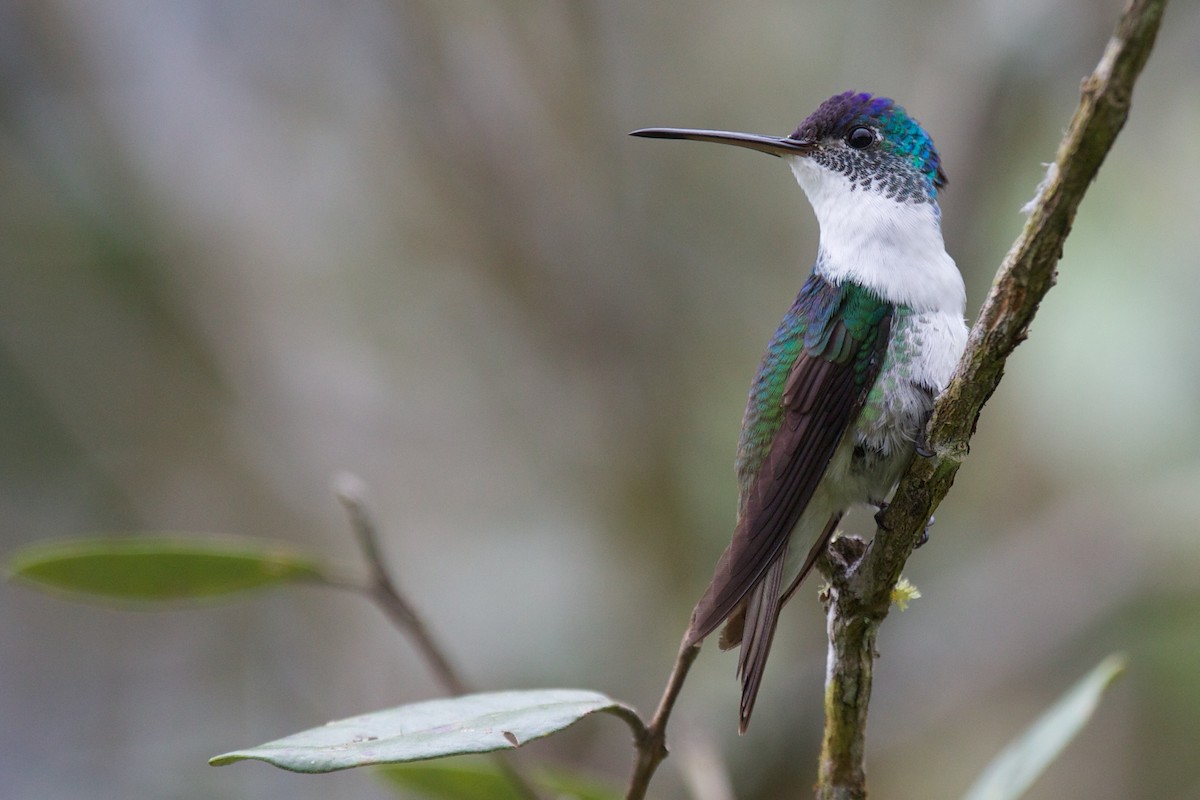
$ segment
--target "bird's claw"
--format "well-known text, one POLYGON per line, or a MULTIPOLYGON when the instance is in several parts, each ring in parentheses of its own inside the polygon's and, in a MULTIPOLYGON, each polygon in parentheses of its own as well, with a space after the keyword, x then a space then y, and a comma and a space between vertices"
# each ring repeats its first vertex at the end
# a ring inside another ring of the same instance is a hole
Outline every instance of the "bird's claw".
POLYGON ((933 456, 935 452, 929 447, 925 423, 918 428, 915 444, 915 451, 917 455, 923 458, 929 458, 933 456))
POLYGON ((919 549, 929 541, 929 532, 935 523, 935 517, 931 515, 928 521, 924 527, 919 538, 914 547, 914 549, 919 549))

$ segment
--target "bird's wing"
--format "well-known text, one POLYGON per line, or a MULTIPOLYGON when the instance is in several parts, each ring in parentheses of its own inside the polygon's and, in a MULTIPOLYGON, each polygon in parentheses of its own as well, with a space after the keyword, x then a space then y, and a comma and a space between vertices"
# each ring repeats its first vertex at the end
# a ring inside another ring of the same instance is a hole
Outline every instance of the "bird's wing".
POLYGON ((790 534, 813 495, 844 433, 859 413, 878 374, 885 353, 891 322, 891 307, 874 298, 842 289, 837 313, 822 315, 822 324, 804 332, 804 343, 789 373, 782 396, 783 416, 767 453, 747 491, 732 542, 718 562, 712 582, 695 609, 686 639, 693 644, 713 631, 765 577, 772 565, 783 555, 790 534), (847 303, 858 304, 853 308, 844 308, 847 303))

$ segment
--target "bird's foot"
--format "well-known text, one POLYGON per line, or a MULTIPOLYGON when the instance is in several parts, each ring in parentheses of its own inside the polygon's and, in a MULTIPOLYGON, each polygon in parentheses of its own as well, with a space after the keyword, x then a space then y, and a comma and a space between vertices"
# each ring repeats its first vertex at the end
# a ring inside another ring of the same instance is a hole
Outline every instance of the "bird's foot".
MULTIPOLYGON (((877 501, 872 503, 878 509, 874 517, 877 527, 886 532, 891 532, 892 528, 884 523, 884 516, 890 504, 886 501, 877 501)), ((935 517, 931 516, 922 531, 920 537, 913 548, 918 549, 929 541, 929 532, 935 523, 935 517)))

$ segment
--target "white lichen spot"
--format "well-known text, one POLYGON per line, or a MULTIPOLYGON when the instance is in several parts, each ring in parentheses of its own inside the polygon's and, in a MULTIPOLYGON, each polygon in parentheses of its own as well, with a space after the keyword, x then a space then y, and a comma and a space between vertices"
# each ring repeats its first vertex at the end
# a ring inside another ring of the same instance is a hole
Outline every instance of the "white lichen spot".
POLYGON ((1050 184, 1054 181, 1057 176, 1058 167, 1056 162, 1042 163, 1047 168, 1047 172, 1037 187, 1034 197, 1020 208, 1021 213, 1027 217, 1031 215, 1037 207, 1041 201, 1044 193, 1050 184))

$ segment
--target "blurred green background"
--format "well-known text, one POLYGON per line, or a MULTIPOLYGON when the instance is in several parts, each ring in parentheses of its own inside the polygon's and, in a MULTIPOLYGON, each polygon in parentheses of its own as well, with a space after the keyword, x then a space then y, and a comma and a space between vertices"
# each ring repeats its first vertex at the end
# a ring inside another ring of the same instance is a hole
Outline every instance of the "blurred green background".
MULTIPOLYGON (((423 2, 8 0, 0 3, 0 526, 4 553, 33 541, 91 531, 224 531, 290 540, 360 569, 329 478, 347 468, 368 480, 391 566, 478 688, 573 686, 600 689, 649 711, 657 700, 688 615, 732 529, 733 451, 746 389, 763 345, 813 262, 817 234, 808 204, 781 163, 749 152, 626 137, 637 126, 666 125, 787 133, 830 93, 852 88, 894 96, 935 136, 951 181, 942 203, 948 246, 965 275, 972 319, 1114 23, 1120 0, 922 2, 423 2)), ((1200 396, 1199 358, 1200 3, 1175 2, 1135 96, 1132 118, 1081 209, 1058 280, 981 420, 971 454, 908 574, 925 595, 883 628, 867 756, 873 797, 933 798, 959 795, 995 752, 1105 653, 1127 651, 1131 666, 1090 727, 1032 793, 1032 798, 1200 798, 1200 396)), ((206 758, 340 717, 437 695, 437 687, 411 648, 373 608, 352 597, 304 588, 193 611, 133 613, 76 605, 8 583, 0 587, 0 770, 5 798, 389 797, 368 772, 304 778, 253 764, 213 770, 206 758)), ((825 652, 815 581, 786 610, 751 732, 736 737, 735 657, 707 647, 685 689, 673 726, 674 753, 653 784, 658 798, 688 797, 680 766, 722 762, 742 798, 805 797, 815 777, 825 652)), ((600 718, 524 754, 625 782, 632 753, 623 725, 600 718)))

